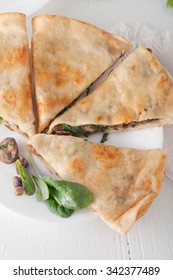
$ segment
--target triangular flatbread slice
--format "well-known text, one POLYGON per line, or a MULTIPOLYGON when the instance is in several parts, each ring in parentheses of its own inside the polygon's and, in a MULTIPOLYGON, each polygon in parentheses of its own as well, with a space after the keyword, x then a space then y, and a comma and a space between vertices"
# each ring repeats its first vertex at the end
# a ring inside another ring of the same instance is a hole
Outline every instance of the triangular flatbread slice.
POLYGON ((26 19, 25 15, 18 13, 8 13, 0 15, 0 116, 6 126, 21 133, 22 134, 29 137, 35 134, 35 119, 33 110, 32 97, 32 91, 30 69, 29 53, 27 33, 26 28, 26 19))
POLYGON ((107 79, 88 96, 84 98, 76 104, 61 116, 54 121, 50 126, 49 133, 55 132, 58 134, 63 134, 82 135, 88 133, 103 131, 109 132, 137 128, 145 127, 160 126, 173 123, 173 80, 167 71, 159 62, 156 58, 147 48, 139 47, 131 54, 114 70, 110 74, 107 79))
POLYGON ((80 138, 69 136, 62 136, 43 134, 38 134, 29 139, 27 146, 28 150, 40 157, 51 172, 64 180, 74 181, 84 185, 94 194, 94 201, 90 204, 90 208, 113 229, 123 233, 127 233, 135 221, 143 215, 158 194, 164 178, 165 166, 167 155, 165 151, 160 149, 146 151, 127 148, 119 148, 102 144, 91 143, 80 138))
POLYGON ((38 131, 41 132, 48 126, 50 121, 61 111, 78 97, 96 80, 130 48, 130 43, 123 38, 117 37, 90 24, 61 16, 55 15, 41 15, 33 18, 32 59, 33 57, 33 68, 38 117, 38 131))

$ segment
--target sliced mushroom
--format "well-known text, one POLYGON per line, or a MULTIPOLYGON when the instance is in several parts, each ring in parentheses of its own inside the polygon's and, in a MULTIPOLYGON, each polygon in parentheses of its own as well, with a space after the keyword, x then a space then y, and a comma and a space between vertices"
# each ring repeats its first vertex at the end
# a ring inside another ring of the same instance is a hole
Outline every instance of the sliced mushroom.
POLYGON ((18 146, 14 138, 8 137, 6 138, 0 142, 0 161, 2 161, 4 163, 9 164, 15 161, 18 157, 18 152, 19 154, 18 147, 18 146))
POLYGON ((24 192, 24 188, 23 187, 21 178, 17 176, 16 176, 14 177, 13 178, 13 182, 15 190, 15 193, 18 197, 18 195, 22 195, 24 192))
POLYGON ((29 162, 21 155, 20 154, 18 158, 21 164, 24 168, 27 168, 29 166, 29 162))

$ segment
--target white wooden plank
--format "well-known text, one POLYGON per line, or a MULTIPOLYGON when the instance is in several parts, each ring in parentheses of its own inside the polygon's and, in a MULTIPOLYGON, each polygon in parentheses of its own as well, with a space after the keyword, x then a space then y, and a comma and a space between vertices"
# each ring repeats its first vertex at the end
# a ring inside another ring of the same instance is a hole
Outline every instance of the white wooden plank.
POLYGON ((1 226, 0 235, 0 259, 41 259, 61 259, 65 260, 86 259, 128 259, 126 237, 119 234, 113 231, 98 218, 88 221, 66 225, 46 222, 41 222, 18 215, 8 211, 0 206, 0 222, 1 226))
POLYGON ((173 259, 173 206, 173 183, 168 179, 166 179, 159 195, 154 202, 151 207, 148 211, 134 226, 128 235, 129 242, 130 246, 131 256, 132 259, 167 259, 173 259))

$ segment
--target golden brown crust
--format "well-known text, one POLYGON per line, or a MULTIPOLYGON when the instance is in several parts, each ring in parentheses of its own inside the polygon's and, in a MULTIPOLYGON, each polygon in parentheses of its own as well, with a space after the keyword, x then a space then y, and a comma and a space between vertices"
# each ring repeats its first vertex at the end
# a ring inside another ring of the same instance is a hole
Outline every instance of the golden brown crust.
POLYGON ((139 217, 143 215, 158 194, 164 178, 167 153, 163 150, 158 149, 146 151, 127 148, 118 148, 101 144, 90 143, 78 138, 70 136, 62 136, 39 134, 31 138, 28 143, 29 150, 33 148, 50 166, 54 173, 59 174, 59 177, 65 180, 74 181, 83 184, 93 192, 94 196, 94 201, 89 207, 95 212, 111 227, 116 230, 123 233, 127 233, 133 224, 139 217))
POLYGON ((122 55, 130 48, 129 42, 122 38, 113 36, 113 35, 98 28, 90 24, 76 20, 56 15, 41 15, 33 18, 32 56, 36 98, 37 103, 39 132, 43 130, 56 115, 74 100, 92 83, 122 55))
POLYGON ((0 97, 1 101, 0 106, 0 115, 15 131, 17 127, 17 130, 28 136, 32 136, 35 132, 35 124, 34 126, 35 119, 33 110, 32 99, 32 91, 31 84, 30 67, 29 54, 27 33, 26 28, 26 18, 24 14, 18 13, 9 13, 5 14, 1 14, 0 17, 0 85, 0 97))
MULTIPOLYGON (((166 70, 153 55, 146 49, 142 47, 139 47, 118 66, 101 85, 96 88, 94 92, 78 102, 71 108, 61 116, 54 120, 49 129, 50 134, 58 124, 65 123, 73 126, 86 125, 90 124, 114 126, 122 124, 127 124, 131 122, 138 122, 137 128, 144 127, 160 126, 173 123, 173 79, 166 70), (148 119, 151 122, 147 122, 148 119)), ((136 127, 126 126, 121 126, 118 130, 132 129, 136 127)), ((113 127, 111 131, 115 131, 113 127)))

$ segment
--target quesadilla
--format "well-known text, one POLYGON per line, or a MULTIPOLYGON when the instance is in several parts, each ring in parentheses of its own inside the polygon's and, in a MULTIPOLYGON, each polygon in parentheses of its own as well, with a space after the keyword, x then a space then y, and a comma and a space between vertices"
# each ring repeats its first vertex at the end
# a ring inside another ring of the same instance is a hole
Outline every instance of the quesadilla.
POLYGON ((117 68, 112 71, 106 80, 89 95, 82 99, 62 115, 54 120, 50 126, 49 133, 68 134, 79 136, 97 132, 105 132, 118 131, 137 128, 160 126, 173 123, 173 79, 164 67, 159 62, 156 58, 147 48, 139 47, 124 60, 117 68))
POLYGON ((29 137, 35 134, 35 119, 33 110, 32 97, 31 77, 30 72, 30 64, 28 42, 26 27, 26 19, 25 15, 18 13, 8 13, 4 14, 0 14, 0 101, 0 118, 6 126, 21 133, 22 134, 29 137))
POLYGON ((158 194, 164 178, 167 155, 165 151, 160 149, 150 150, 139 150, 127 148, 119 148, 102 144, 91 143, 80 138, 69 136, 62 136, 43 134, 37 134, 29 139, 27 146, 28 150, 37 155, 44 163, 49 170, 55 175, 64 180, 72 181, 80 183, 84 185, 93 193, 94 199, 90 206, 91 209, 113 229, 123 233, 127 233, 135 221, 144 214, 158 194))
POLYGON ((126 52, 130 47, 130 43, 123 38, 116 36, 87 23, 57 15, 41 15, 33 18, 32 57, 36 100, 38 116, 38 131, 41 132, 47 127, 52 119, 60 112, 75 100, 96 80, 126 52))

